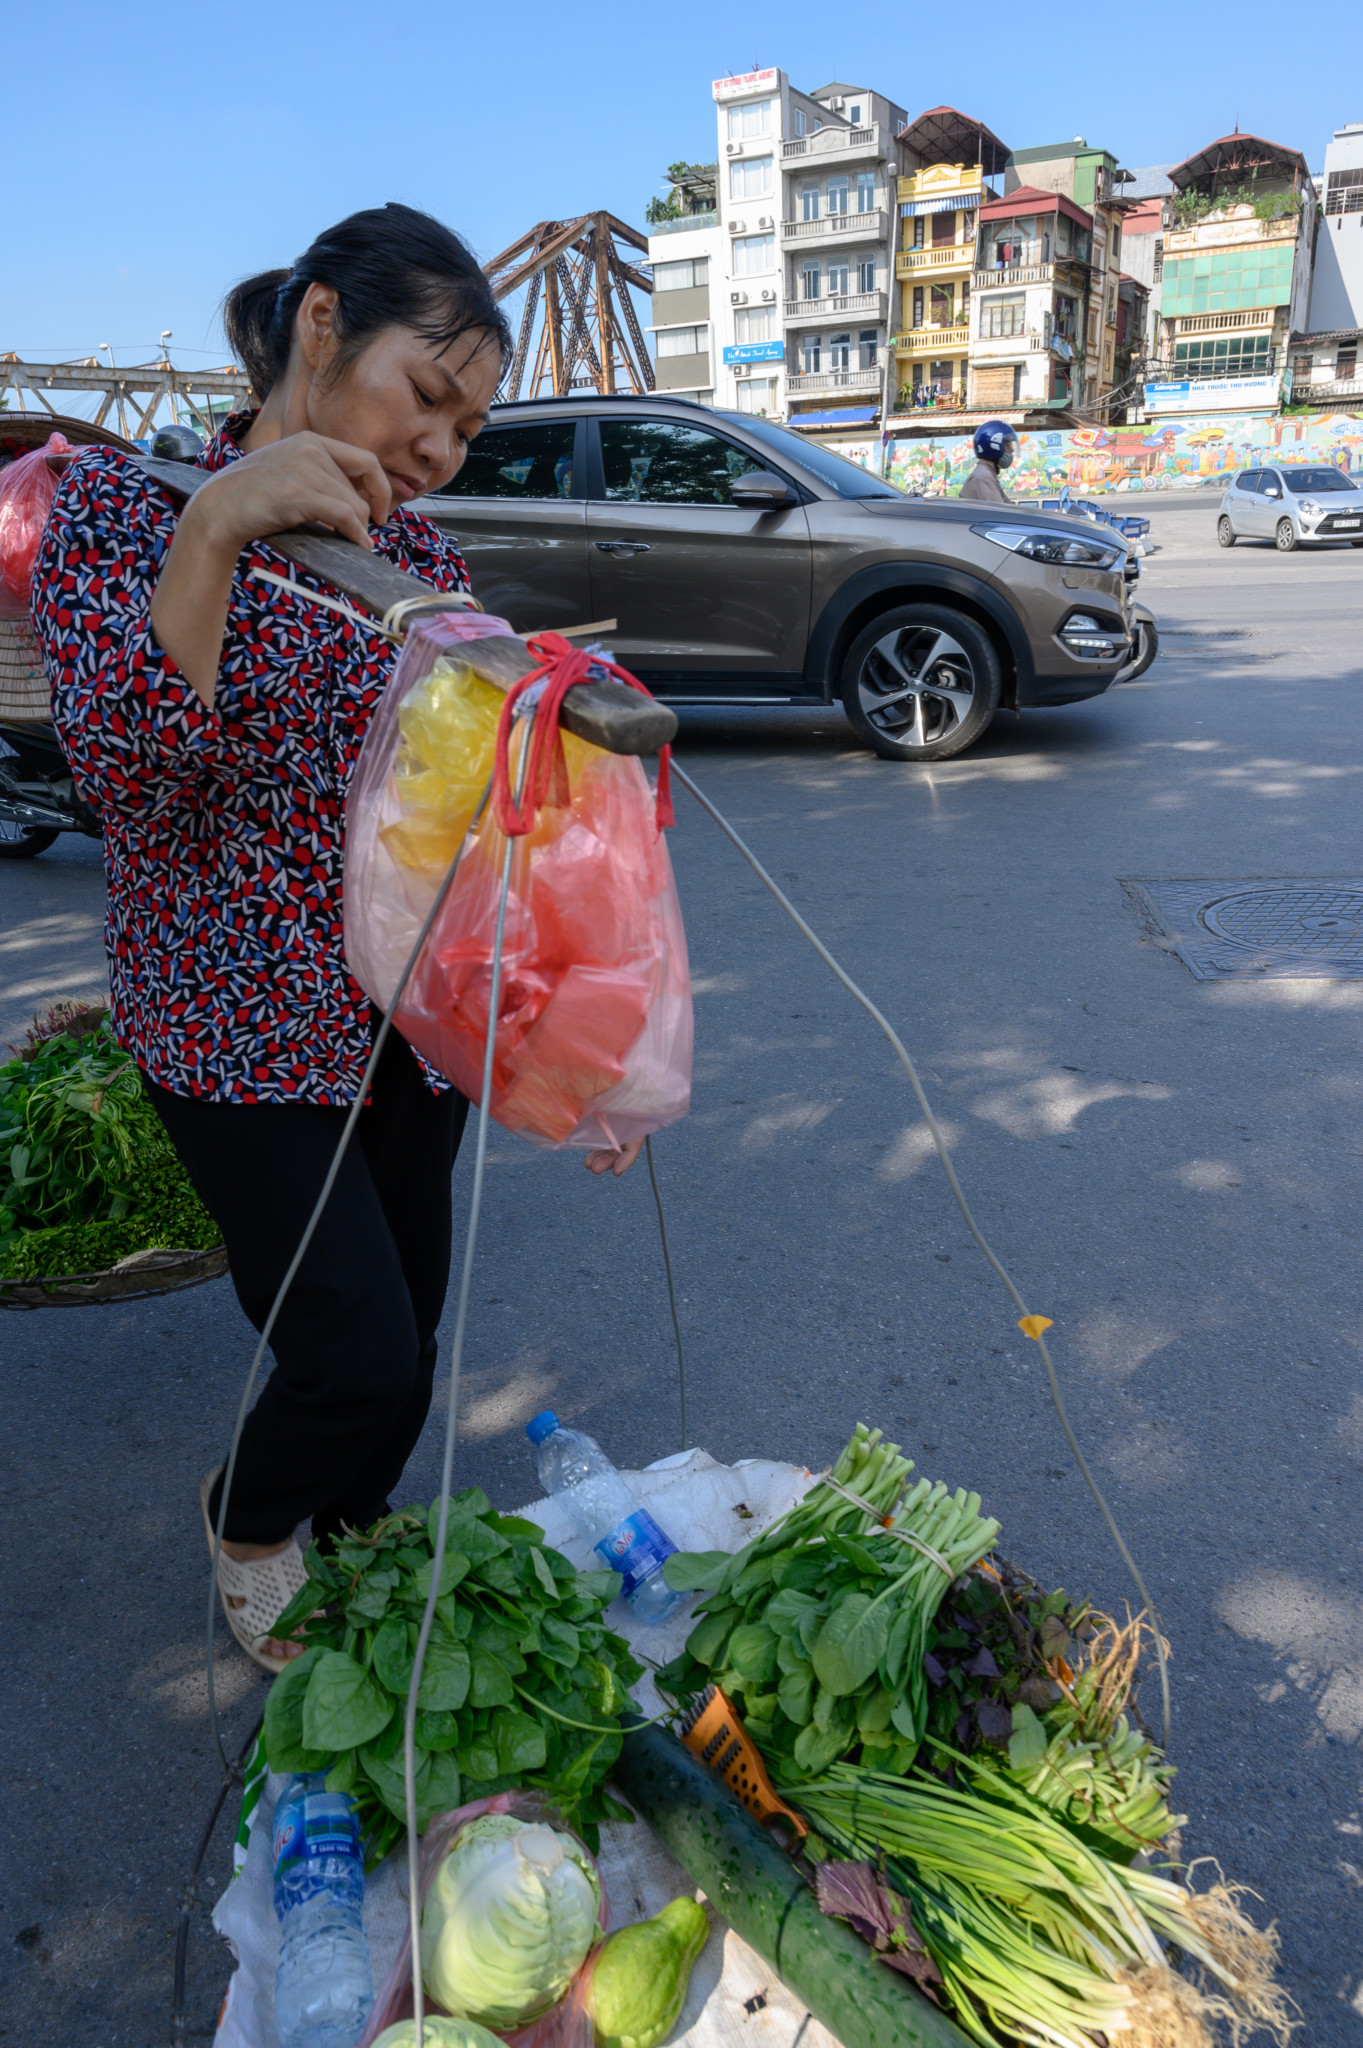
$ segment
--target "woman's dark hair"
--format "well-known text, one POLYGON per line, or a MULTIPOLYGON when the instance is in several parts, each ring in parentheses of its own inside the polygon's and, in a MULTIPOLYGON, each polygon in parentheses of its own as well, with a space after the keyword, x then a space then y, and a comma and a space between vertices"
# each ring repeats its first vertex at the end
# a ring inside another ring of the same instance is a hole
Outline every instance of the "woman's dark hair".
POLYGON ((396 202, 354 214, 320 235, 290 269, 268 272, 238 284, 224 302, 223 317, 229 343, 248 373, 257 396, 263 400, 288 365, 297 311, 310 284, 326 284, 338 293, 335 329, 341 346, 337 370, 353 360, 383 327, 402 325, 444 348, 472 331, 485 331, 498 349, 504 370, 513 352, 510 329, 473 254, 453 232, 428 215, 396 202))

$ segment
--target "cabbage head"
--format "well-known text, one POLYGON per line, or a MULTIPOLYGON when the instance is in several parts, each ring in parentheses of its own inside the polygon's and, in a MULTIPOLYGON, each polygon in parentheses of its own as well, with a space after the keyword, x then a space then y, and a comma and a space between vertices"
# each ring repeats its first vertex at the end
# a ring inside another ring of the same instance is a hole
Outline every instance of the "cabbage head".
MULTIPOLYGON (((423 2048, 503 2048, 502 2042, 484 2028, 470 2021, 426 2013, 423 2022, 423 2048)), ((416 2031, 414 2019, 407 2019, 388 2027, 375 2041, 372 2048, 414 2048, 416 2031)))
POLYGON ((430 1997, 450 2012, 494 2028, 511 2028, 538 2017, 562 1997, 597 1937, 601 1887, 586 1852, 574 1838, 542 1823, 528 1823, 509 1814, 487 1814, 462 1827, 428 1890, 421 1921, 421 1956, 424 1982, 430 1997))

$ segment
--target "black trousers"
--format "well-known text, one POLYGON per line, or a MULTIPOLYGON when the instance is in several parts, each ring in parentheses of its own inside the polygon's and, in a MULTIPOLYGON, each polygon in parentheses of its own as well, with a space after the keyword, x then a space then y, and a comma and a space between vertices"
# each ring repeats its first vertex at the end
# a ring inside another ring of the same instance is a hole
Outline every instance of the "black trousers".
MULTIPOLYGON (((382 1517, 429 1412, 437 1338, 451 1261, 451 1175, 469 1105, 458 1092, 432 1094, 409 1047, 395 1031, 385 1043, 367 1104, 313 1239, 275 1324, 271 1342, 276 1366, 246 1420, 223 1534, 234 1542, 282 1542, 305 1517, 319 1539, 382 1517)), ((237 1299, 257 1330, 261 1330, 325 1178, 345 1121, 345 1110, 314 1105, 219 1103, 173 1094, 144 1076, 147 1091, 201 1200, 222 1229, 237 1299)))

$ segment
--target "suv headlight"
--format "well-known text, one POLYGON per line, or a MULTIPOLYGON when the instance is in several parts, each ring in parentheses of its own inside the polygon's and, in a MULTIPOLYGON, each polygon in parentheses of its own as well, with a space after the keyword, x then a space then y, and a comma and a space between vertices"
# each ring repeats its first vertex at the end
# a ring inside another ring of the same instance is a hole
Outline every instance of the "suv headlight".
POLYGON ((1322 515, 1324 508, 1317 502, 1309 499, 1305 499, 1300 502, 1300 509, 1303 514, 1312 518, 1316 518, 1322 515))
POLYGON ((973 531, 1001 547, 1043 563, 1110 570, 1126 555, 1125 549, 1094 537, 1062 534, 1050 529, 1036 529, 1007 525, 981 525, 973 526, 973 531))

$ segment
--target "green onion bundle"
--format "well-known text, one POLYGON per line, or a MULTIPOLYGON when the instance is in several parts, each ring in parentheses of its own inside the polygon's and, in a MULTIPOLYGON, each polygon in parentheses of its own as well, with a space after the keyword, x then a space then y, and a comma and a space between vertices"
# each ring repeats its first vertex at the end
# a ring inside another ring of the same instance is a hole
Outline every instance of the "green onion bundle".
POLYGON ((908 1781, 838 1764, 820 1779, 783 1790, 838 1854, 882 1866, 891 1885, 909 1901, 915 1926, 940 1971, 958 2020, 984 2048, 996 2048, 1001 2036, 1062 2048, 1093 2048, 1094 2035, 1119 2036, 1124 2048, 1211 2048, 1216 2021, 1226 2021, 1236 2038, 1259 2026, 1286 2040, 1292 2024, 1288 1999, 1273 1980, 1277 1936, 1256 1928, 1240 1911, 1236 1890, 1221 1883, 1197 1894, 1146 1868, 1114 1861, 1089 1844, 1002 1771, 971 1762, 972 1783, 951 1787, 918 1771, 908 1781), (1214 1982, 1204 1990, 1171 1969, 1164 1944, 1174 1945, 1214 1982))

